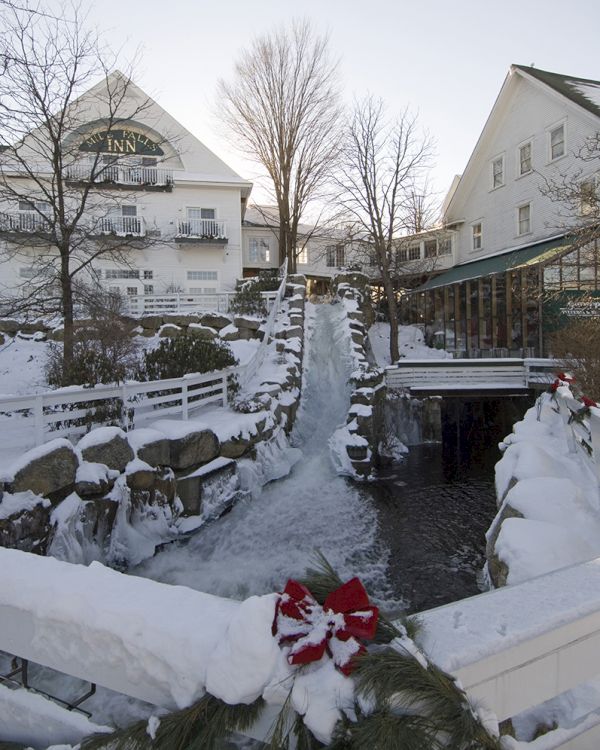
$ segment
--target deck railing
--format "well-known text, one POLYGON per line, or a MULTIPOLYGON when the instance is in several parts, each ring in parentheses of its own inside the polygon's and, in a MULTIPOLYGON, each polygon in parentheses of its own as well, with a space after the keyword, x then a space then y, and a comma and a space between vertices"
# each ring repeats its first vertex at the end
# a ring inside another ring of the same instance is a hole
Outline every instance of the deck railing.
POLYGON ((96 184, 102 184, 113 183, 117 185, 138 186, 169 186, 173 184, 173 170, 153 166, 99 165, 92 171, 92 167, 87 164, 76 164, 68 166, 65 171, 66 179, 73 182, 92 182, 96 184))
POLYGON ((50 225, 48 220, 42 215, 36 211, 18 211, 20 212, 8 213, 4 212, 0 213, 0 231, 9 232, 22 232, 31 233, 43 231, 49 231, 50 225))
POLYGON ((426 391, 467 390, 492 390, 511 389, 524 390, 552 382, 557 365, 554 360, 546 359, 489 358, 478 359, 405 360, 384 369, 387 388, 426 391))
POLYGON ((130 236, 135 237, 144 237, 146 234, 145 218, 134 216, 110 216, 100 219, 99 226, 99 233, 103 235, 114 235, 124 237, 130 236))
POLYGON ((227 230, 227 226, 225 221, 218 221, 214 219, 187 219, 177 221, 177 233, 174 240, 191 239, 223 241, 228 239, 227 230))

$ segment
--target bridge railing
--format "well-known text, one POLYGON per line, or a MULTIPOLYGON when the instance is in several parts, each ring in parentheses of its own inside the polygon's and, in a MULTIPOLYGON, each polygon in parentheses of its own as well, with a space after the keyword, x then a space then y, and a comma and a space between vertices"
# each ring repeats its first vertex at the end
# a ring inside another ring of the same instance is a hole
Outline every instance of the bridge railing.
POLYGON ((397 390, 404 389, 425 390, 429 391, 473 388, 482 390, 489 389, 525 389, 551 383, 557 366, 555 360, 547 359, 489 358, 477 359, 401 360, 396 364, 385 369, 386 387, 397 390))
POLYGON ((586 409, 580 400, 575 399, 568 388, 559 388, 554 395, 555 402, 565 424, 565 431, 568 437, 571 450, 579 452, 585 463, 592 471, 600 483, 600 408, 586 409))

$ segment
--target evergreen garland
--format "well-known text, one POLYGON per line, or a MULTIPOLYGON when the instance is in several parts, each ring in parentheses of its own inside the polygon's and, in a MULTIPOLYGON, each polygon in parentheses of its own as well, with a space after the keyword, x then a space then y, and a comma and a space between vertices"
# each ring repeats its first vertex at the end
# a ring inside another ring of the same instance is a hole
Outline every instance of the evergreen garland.
MULTIPOLYGON (((266 750, 317 750, 325 747, 330 750, 500 750, 499 740, 489 734, 470 705, 466 695, 451 677, 424 658, 420 659, 408 651, 403 651, 401 642, 386 646, 396 639, 406 638, 408 630, 414 635, 419 625, 410 619, 401 629, 381 616, 374 642, 381 647, 359 657, 352 675, 355 685, 354 721, 345 715, 337 724, 331 743, 326 746, 317 740, 291 706, 291 690, 266 741, 266 750), (365 704, 373 707, 367 714, 364 709, 365 704)), ((244 732, 255 722, 266 704, 261 697, 249 705, 244 704, 230 705, 210 695, 206 695, 191 707, 161 717, 154 741, 148 736, 146 720, 109 735, 95 735, 81 742, 81 750, 218 750, 222 741, 233 731, 244 732)), ((308 570, 303 581, 319 603, 323 603, 327 595, 342 585, 342 581, 322 554, 317 553, 315 567, 308 570)))

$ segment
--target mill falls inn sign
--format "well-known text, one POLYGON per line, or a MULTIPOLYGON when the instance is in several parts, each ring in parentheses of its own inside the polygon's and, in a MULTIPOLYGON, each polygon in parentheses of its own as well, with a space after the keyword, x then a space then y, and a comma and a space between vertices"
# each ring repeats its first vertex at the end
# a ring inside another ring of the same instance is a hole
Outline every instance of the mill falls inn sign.
POLYGON ((164 156, 164 152, 158 144, 147 136, 138 131, 128 129, 112 130, 99 130, 86 137, 79 147, 79 151, 111 154, 116 156, 127 155, 154 156, 164 156))

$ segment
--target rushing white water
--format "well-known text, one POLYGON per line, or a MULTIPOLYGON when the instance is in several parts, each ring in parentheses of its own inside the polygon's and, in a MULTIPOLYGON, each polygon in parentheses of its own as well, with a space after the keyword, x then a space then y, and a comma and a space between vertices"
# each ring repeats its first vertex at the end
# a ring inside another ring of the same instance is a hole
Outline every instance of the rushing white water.
POLYGON ((342 306, 307 305, 307 344, 302 402, 291 440, 304 454, 288 477, 267 485, 253 500, 239 504, 227 515, 208 526, 186 544, 173 544, 135 570, 135 574, 224 596, 237 598, 281 589, 287 578, 301 575, 310 563, 315 549, 319 549, 344 578, 359 575, 376 600, 392 599, 387 577, 388 552, 378 540, 378 520, 371 496, 335 473, 329 454, 328 439, 338 425, 344 423, 349 403, 348 377, 352 367, 348 341, 342 334, 342 306))

